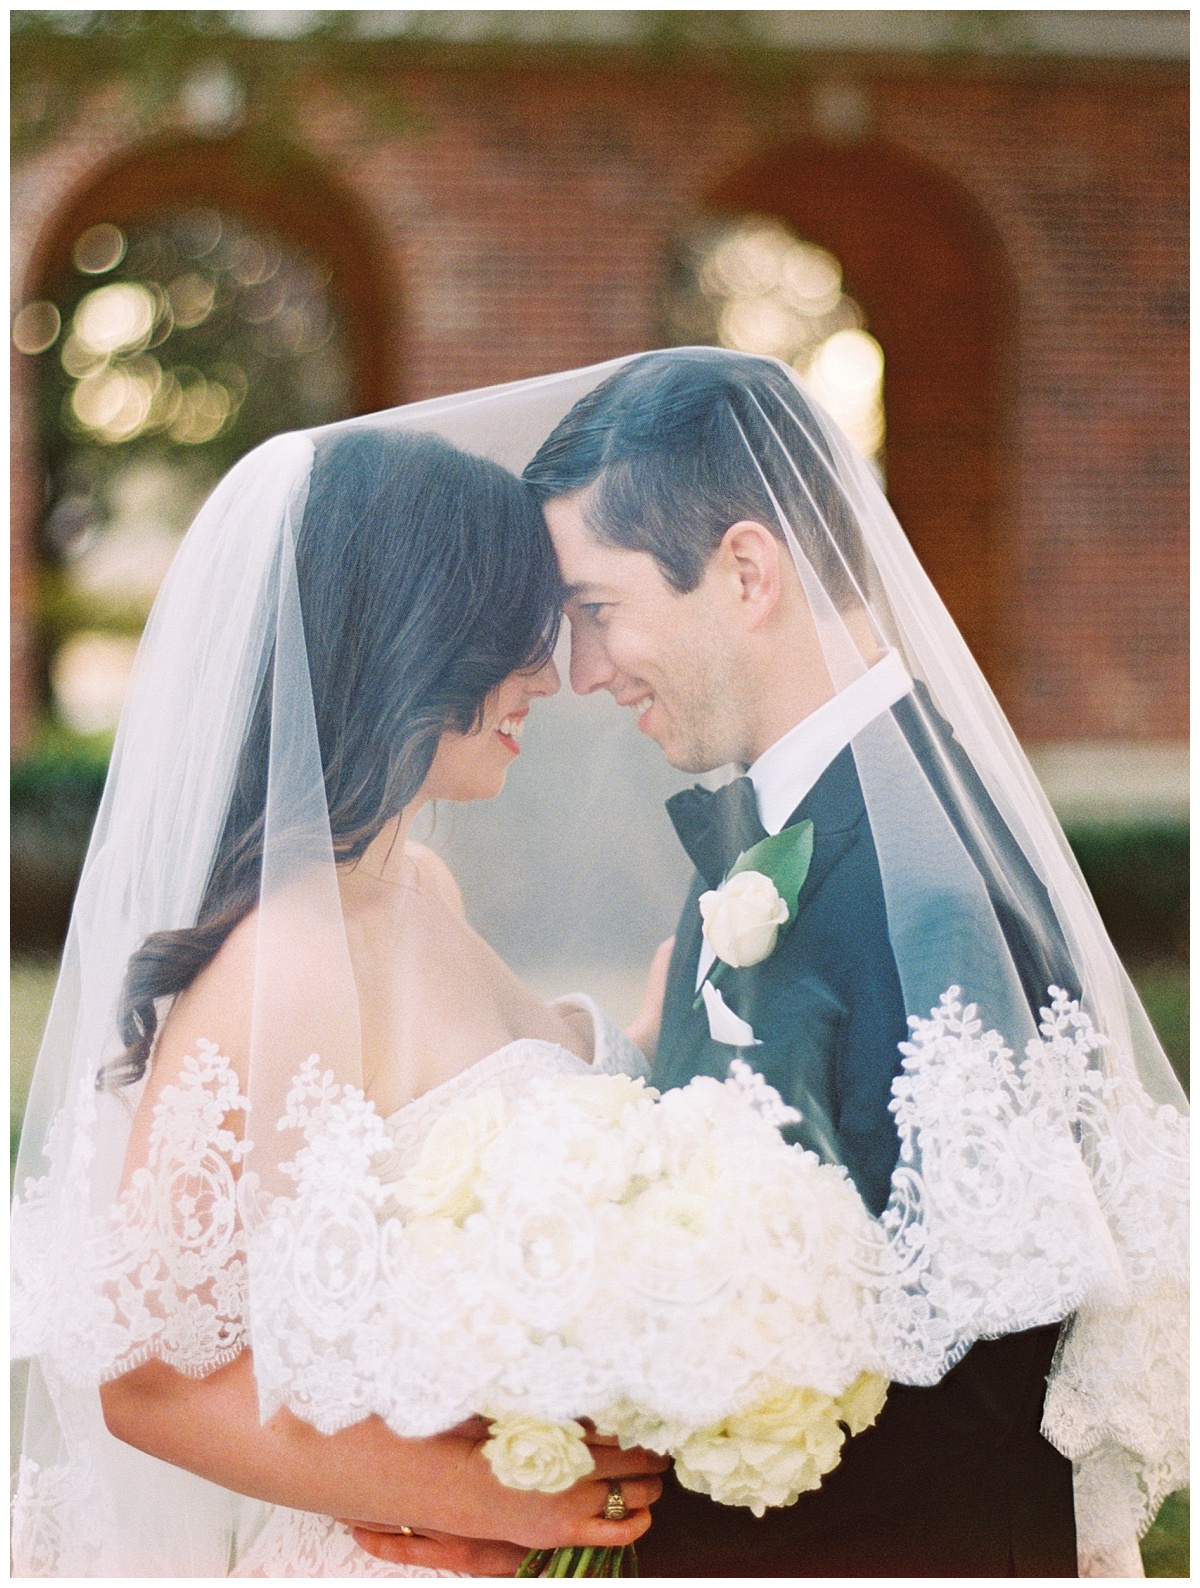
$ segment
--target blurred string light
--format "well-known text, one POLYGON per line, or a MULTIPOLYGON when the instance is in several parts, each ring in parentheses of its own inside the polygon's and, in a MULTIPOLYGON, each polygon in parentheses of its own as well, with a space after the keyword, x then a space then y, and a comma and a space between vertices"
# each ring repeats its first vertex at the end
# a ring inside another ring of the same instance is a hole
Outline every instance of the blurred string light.
POLYGON ((879 343, 867 332, 861 309, 843 290, 841 265, 832 253, 799 237, 777 219, 752 216, 737 220, 703 222, 684 242, 668 283, 666 307, 668 335, 675 344, 710 342, 744 352, 774 356, 789 362, 879 474, 885 430, 883 399, 884 355, 879 343))

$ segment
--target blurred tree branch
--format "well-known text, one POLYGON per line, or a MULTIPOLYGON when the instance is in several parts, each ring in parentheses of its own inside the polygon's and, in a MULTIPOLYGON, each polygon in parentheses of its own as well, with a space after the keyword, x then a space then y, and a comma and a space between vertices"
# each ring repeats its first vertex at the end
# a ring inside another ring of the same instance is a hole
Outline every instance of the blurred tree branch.
POLYGON ((14 10, 10 15, 13 153, 30 153, 63 132, 88 94, 118 84, 128 110, 147 132, 173 117, 186 120, 189 90, 223 72, 237 107, 225 124, 209 126, 211 134, 236 130, 261 135, 264 146, 295 135, 307 87, 322 82, 344 87, 375 128, 385 132, 412 131, 420 119, 394 87, 397 68, 444 58, 448 48, 484 67, 512 63, 514 50, 551 48, 556 56, 594 59, 598 50, 615 48, 656 68, 676 59, 700 56, 751 78, 772 80, 788 66, 789 53, 762 31, 761 13, 743 11, 543 12, 418 12, 177 10, 43 11, 14 10))
POLYGON ((319 81, 341 82, 353 90, 355 101, 381 130, 402 131, 414 124, 411 111, 388 86, 389 61, 353 33, 356 12, 306 12, 304 31, 293 38, 261 38, 237 23, 240 13, 229 11, 13 11, 11 74, 14 154, 30 153, 63 132, 88 94, 116 84, 138 125, 150 131, 169 118, 198 120, 194 106, 189 119, 189 89, 226 88, 226 103, 201 130, 216 134, 237 129, 258 136, 266 146, 296 134, 307 87, 319 81))

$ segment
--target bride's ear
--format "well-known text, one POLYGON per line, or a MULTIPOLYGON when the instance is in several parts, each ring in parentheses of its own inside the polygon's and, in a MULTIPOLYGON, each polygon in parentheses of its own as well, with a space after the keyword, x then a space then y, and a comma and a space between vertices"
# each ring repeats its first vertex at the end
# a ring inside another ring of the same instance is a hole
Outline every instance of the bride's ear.
POLYGON ((741 520, 732 525, 722 538, 718 552, 733 593, 749 629, 756 630, 770 617, 779 603, 781 591, 781 543, 766 526, 756 520, 741 520))

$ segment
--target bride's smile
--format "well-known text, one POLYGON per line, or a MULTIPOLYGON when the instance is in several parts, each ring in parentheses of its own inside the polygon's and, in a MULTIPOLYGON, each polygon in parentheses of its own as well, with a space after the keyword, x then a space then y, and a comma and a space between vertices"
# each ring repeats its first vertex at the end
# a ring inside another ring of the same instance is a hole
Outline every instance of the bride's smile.
POLYGON ((443 732, 428 775, 419 796, 421 801, 440 799, 458 802, 492 798, 501 793, 509 766, 521 752, 520 742, 533 700, 557 694, 562 685, 553 659, 548 659, 536 669, 514 673, 494 690, 484 704, 479 725, 465 733, 449 727, 443 732))

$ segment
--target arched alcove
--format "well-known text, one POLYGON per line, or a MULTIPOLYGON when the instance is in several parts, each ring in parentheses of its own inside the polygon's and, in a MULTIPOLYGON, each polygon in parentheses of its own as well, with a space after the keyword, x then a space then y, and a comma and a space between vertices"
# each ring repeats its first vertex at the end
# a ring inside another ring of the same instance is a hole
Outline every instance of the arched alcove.
POLYGON ((847 145, 810 141, 768 151, 732 174, 709 196, 705 209, 716 213, 774 215, 841 260, 847 291, 859 302, 886 355, 887 436, 885 453, 888 494, 915 549, 985 671, 1003 689, 998 550, 1003 537, 1006 485, 1004 458, 1005 361, 1012 314, 1007 268, 998 241, 972 197, 944 173, 877 139, 847 145))
POLYGON ((387 256, 362 205, 307 153, 276 145, 267 148, 239 138, 212 140, 187 137, 155 142, 127 151, 89 178, 58 214, 34 254, 23 295, 25 300, 52 295, 57 285, 71 270, 71 249, 77 237, 90 226, 105 223, 128 227, 177 208, 211 207, 281 234, 324 262, 332 270, 343 305, 349 354, 354 374, 354 410, 363 413, 401 401, 402 378, 393 355, 395 309, 382 262, 387 256))
POLYGON ((274 142, 179 137, 136 146, 91 172, 53 216, 34 252, 22 296, 34 315, 61 316, 62 332, 25 368, 37 434, 19 435, 46 487, 41 513, 22 502, 14 536, 43 564, 37 603, 38 644, 25 646, 27 712, 52 699, 62 715, 54 668, 77 679, 81 699, 91 700, 92 678, 111 673, 112 690, 64 720, 80 732, 112 717, 140 623, 138 608, 147 602, 183 525, 214 479, 238 454, 276 430, 378 409, 398 400, 387 258, 360 203, 309 155, 274 142), (156 293, 154 329, 108 366, 102 358, 81 361, 73 319, 105 293, 156 293), (95 547, 70 560, 98 523, 148 518, 147 480, 135 481, 137 457, 181 457, 205 441, 190 478, 160 479, 158 496, 173 500, 147 544, 95 547), (81 408, 104 409, 119 382, 155 394, 156 411, 112 424, 90 422, 81 408), (219 300, 208 337, 209 382, 195 366, 200 348, 178 348, 173 328, 206 326, 216 293, 219 300), (114 559, 143 568, 119 600, 106 588, 101 614, 89 588, 101 575, 111 586, 114 559), (207 217, 214 230, 211 244, 179 247, 179 230, 207 217), (88 262, 78 250, 100 235, 118 240, 111 258, 88 262), (115 473, 123 469, 139 500, 115 510, 115 473), (199 291, 207 283, 207 304, 189 307, 175 300, 179 290, 199 291), (257 332, 256 358, 246 361, 248 328, 257 332), (247 249, 261 257, 258 272, 244 269, 247 249), (92 449, 81 487, 80 446, 92 449), (108 481, 108 501, 95 495, 100 481, 108 481), (33 527, 35 515, 45 517, 40 538, 33 527), (214 369, 235 379, 214 382, 214 369), (134 287, 103 285, 128 278, 134 287))

